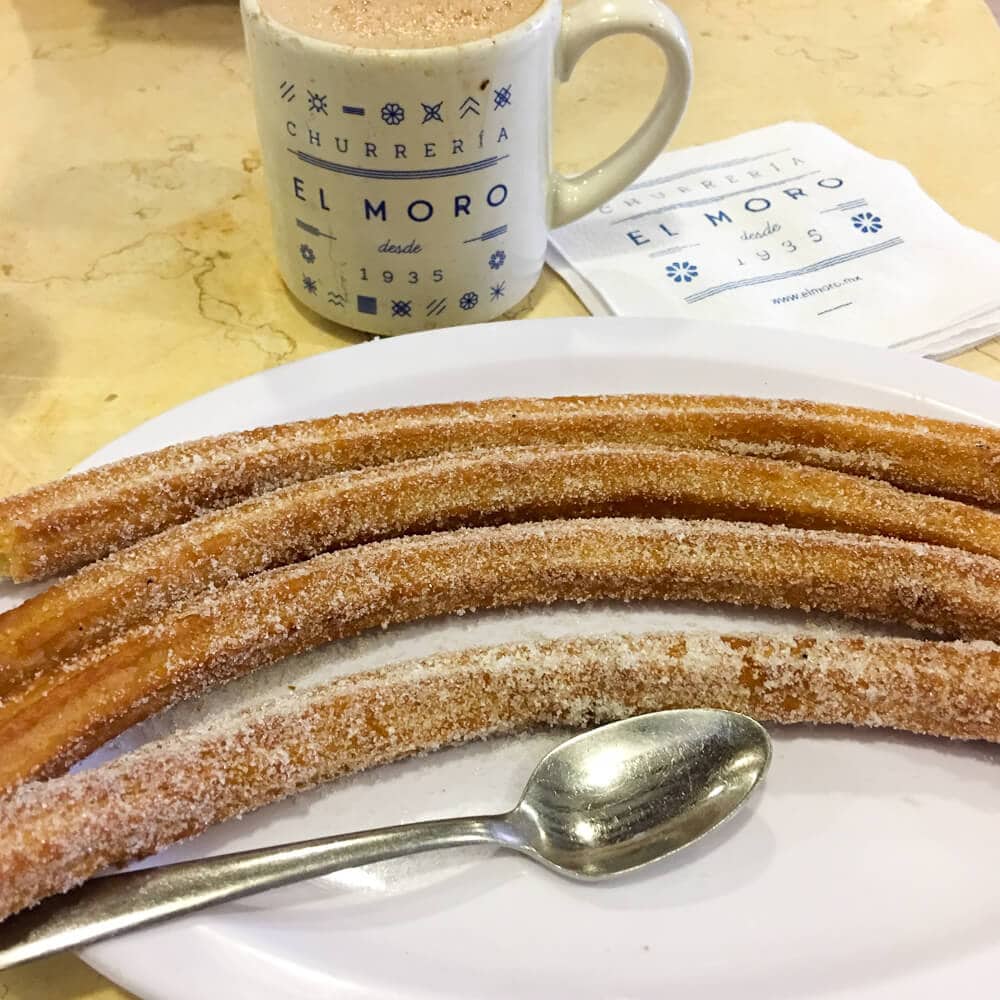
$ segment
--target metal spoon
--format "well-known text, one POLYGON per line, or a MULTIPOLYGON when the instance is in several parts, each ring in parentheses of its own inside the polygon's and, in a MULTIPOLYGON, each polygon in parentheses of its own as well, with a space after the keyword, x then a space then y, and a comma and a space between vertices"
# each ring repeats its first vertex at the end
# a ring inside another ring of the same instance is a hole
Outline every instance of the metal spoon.
POLYGON ((771 754, 770 738, 760 725, 744 715, 714 710, 677 710, 646 715, 610 724, 567 740, 545 755, 532 774, 519 803, 505 815, 436 820, 215 857, 98 879, 0 925, 0 969, 107 938, 215 904, 340 870, 418 852, 487 842, 514 850, 564 875, 587 880, 605 879, 641 867, 691 844, 732 814, 745 800, 767 770, 771 754))

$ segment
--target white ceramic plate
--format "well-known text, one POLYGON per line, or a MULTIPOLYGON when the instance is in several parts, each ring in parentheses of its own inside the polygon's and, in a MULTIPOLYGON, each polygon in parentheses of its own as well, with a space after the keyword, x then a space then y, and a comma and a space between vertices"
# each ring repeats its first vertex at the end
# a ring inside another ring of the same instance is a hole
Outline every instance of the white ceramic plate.
MULTIPOLYGON (((765 790, 740 818, 670 862, 619 882, 589 887, 565 881, 520 859, 477 848, 373 866, 271 893, 86 950, 85 960, 142 997, 339 998, 663 997, 779 1000, 792 997, 913 998, 984 994, 1000 972, 999 755, 983 745, 966 746, 889 734, 794 727, 775 731, 776 756, 765 790)), ((380 342, 307 359, 225 387, 149 422, 93 456, 92 464, 204 434, 343 411, 421 402, 509 395, 644 391, 712 392, 805 397, 1000 424, 1000 392, 995 384, 904 355, 752 328, 661 321, 576 319, 491 325, 380 342)), ((326 788, 212 831, 163 861, 408 820, 509 807, 538 756, 558 738, 552 733, 460 749, 382 769, 326 788)), ((806 627, 796 616, 740 614, 730 609, 646 605, 510 612, 402 628, 293 660, 128 734, 121 747, 194 722, 218 705, 251 700, 288 683, 441 649, 508 639, 616 628, 632 630, 691 621, 725 626, 806 627)))

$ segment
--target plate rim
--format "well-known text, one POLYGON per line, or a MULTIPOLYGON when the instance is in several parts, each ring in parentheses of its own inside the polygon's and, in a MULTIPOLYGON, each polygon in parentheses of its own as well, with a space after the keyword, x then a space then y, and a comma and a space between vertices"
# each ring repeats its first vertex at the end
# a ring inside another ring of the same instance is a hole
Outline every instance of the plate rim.
MULTIPOLYGON (((470 337, 485 338, 476 344, 477 349, 498 351, 494 360, 529 360, 545 337, 578 340, 579 325, 587 324, 586 340, 614 331, 619 343, 622 331, 652 347, 654 337, 659 339, 665 357, 695 349, 703 351, 705 361, 717 355, 731 361, 728 351, 742 348, 752 338, 755 366, 770 359, 789 369, 789 346, 822 356, 823 374, 829 378, 869 364, 883 369, 883 378, 888 374, 881 363, 892 357, 896 375, 906 378, 912 388, 897 387, 901 399, 919 398, 941 403, 940 391, 953 390, 956 398, 946 403, 971 421, 982 422, 979 407, 998 411, 994 421, 1000 427, 1000 406, 988 398, 985 388, 998 386, 992 379, 913 354, 815 335, 804 335, 772 327, 707 320, 631 317, 559 317, 501 321, 428 331, 337 347, 244 376, 177 404, 145 420, 106 443, 75 465, 71 471, 80 471, 146 450, 130 448, 130 442, 172 421, 178 411, 208 405, 225 396, 276 381, 293 380, 298 371, 329 366, 364 368, 373 352, 398 352, 417 369, 431 369, 430 359, 436 349, 464 347, 470 337), (651 324, 662 329, 646 333, 651 324), (705 336, 707 327, 714 329, 710 337, 705 336)), ((267 425, 241 422, 241 430, 267 425)))
MULTIPOLYGON (((443 356, 467 351, 474 337, 477 363, 506 360, 526 363, 562 348, 594 360, 609 345, 616 351, 652 351, 662 360, 679 357, 773 366, 787 373, 820 374, 826 379, 870 385, 899 394, 900 412, 908 412, 906 401, 924 400, 954 409, 955 417, 1000 426, 1000 387, 988 378, 900 352, 776 329, 715 321, 612 317, 567 317, 547 319, 513 320, 433 331, 336 348, 247 376, 184 402, 148 419, 97 450, 75 469, 84 469, 149 449, 134 443, 163 433, 181 411, 217 408, 221 401, 295 382, 303 371, 320 378, 332 371, 340 381, 362 373, 373 382, 386 380, 384 368, 373 378, 365 371, 388 355, 392 366, 408 365, 407 375, 434 370, 443 356)), ((180 1000, 190 988, 182 983, 168 986, 164 974, 172 956, 187 955, 187 961, 196 974, 199 989, 210 988, 213 979, 242 996, 300 997, 311 981, 309 969, 283 967, 277 979, 271 954, 240 949, 236 963, 219 960, 220 937, 207 919, 157 927, 133 936, 83 949, 78 956, 110 980, 150 1000, 180 1000)), ((410 1000, 427 995, 419 985, 402 993, 383 983, 370 989, 341 981, 337 996, 392 1000, 410 1000)), ((260 425, 236 420, 243 427, 260 425)), ((333 979, 323 978, 328 989, 333 979)))

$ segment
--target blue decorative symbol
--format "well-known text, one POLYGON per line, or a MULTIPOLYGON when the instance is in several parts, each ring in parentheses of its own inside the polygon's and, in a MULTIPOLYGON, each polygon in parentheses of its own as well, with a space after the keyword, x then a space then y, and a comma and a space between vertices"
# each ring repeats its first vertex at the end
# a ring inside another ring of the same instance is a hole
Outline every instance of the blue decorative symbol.
POLYGON ((473 309, 478 305, 479 299, 478 295, 473 291, 469 291, 462 295, 459 303, 461 308, 466 311, 473 309))
POLYGON ((499 270, 505 264, 506 258, 506 254, 504 250, 497 250, 489 257, 489 267, 493 270, 499 270))
POLYGON ((398 318, 410 317, 412 314, 412 304, 410 300, 393 300, 391 309, 393 317, 398 318))
POLYGON ((687 261, 667 265, 665 269, 666 273, 673 281, 678 283, 685 282, 689 283, 699 274, 697 266, 687 261))
POLYGON ((443 122, 442 112, 443 100, 437 103, 432 105, 421 102, 424 116, 421 124, 425 124, 431 121, 443 122))
POLYGON ((313 295, 317 294, 318 285, 315 279, 307 275, 303 275, 303 287, 309 294, 313 295))
POLYGON ((301 257, 308 263, 312 263, 315 261, 316 257, 315 251, 307 244, 304 243, 300 245, 299 250, 301 257))
POLYGON ((331 240, 336 240, 336 237, 319 229, 319 228, 297 217, 296 222, 297 226, 304 231, 314 236, 322 237, 331 240))
POLYGON ((498 284, 491 287, 491 300, 496 301, 505 295, 505 288, 506 282, 503 281, 498 284))
POLYGON ((395 126, 401 124, 405 118, 405 112, 403 108, 400 104, 393 102, 388 102, 381 108, 381 118, 385 124, 395 126))
POLYGON ((509 227, 505 224, 485 232, 469 239, 464 240, 463 243, 468 244, 473 242, 486 241, 491 240, 506 234, 509 227))
POLYGON ((437 298, 431 300, 427 305, 426 312, 427 316, 432 317, 441 315, 445 310, 447 306, 447 298, 437 298))
POLYGON ((347 300, 347 295, 333 291, 329 291, 327 302, 342 308, 346 306, 347 300))
POLYGON ((877 233, 884 227, 881 218, 870 212, 862 212, 852 217, 851 220, 855 228, 864 233, 877 233))
POLYGON ((295 95, 295 83, 287 81, 282 81, 279 86, 279 90, 282 98, 287 102, 291 103, 294 99, 295 95))
POLYGON ((357 295, 357 308, 359 312, 363 314, 376 315, 378 311, 376 298, 371 296, 357 295))
POLYGON ((473 96, 469 96, 460 106, 460 118, 463 119, 470 114, 481 115, 480 108, 480 102, 473 96))
POLYGON ((307 89, 307 97, 309 110, 315 113, 322 113, 328 116, 327 105, 327 96, 315 93, 307 89))
POLYGON ((512 85, 509 84, 499 89, 494 90, 494 109, 497 110, 508 107, 511 102, 511 93, 512 85))
POLYGON ((358 106, 345 105, 341 107, 344 114, 354 116, 365 116, 365 108, 358 106))

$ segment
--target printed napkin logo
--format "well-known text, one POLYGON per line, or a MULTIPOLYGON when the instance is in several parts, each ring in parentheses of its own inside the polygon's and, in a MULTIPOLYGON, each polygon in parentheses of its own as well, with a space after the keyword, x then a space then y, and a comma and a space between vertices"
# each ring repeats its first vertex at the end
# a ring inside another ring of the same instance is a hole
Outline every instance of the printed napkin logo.
POLYGON ((995 279, 1000 257, 996 243, 962 228, 921 192, 911 176, 896 164, 873 158, 821 126, 785 123, 707 146, 665 154, 633 186, 589 217, 551 234, 550 261, 595 313, 723 318, 886 344, 965 346, 972 339, 986 339, 1000 323, 995 279), (954 273, 946 281, 940 246, 943 234, 976 251, 954 258, 954 273), (994 317, 963 338, 962 316, 994 317), (960 287, 968 289, 966 301, 956 298, 960 287))
MULTIPOLYGON (((705 270, 704 278, 720 277, 720 266, 737 270, 740 276, 684 296, 689 304, 756 284, 766 284, 831 268, 900 245, 901 239, 887 240, 876 247, 867 246, 852 254, 837 253, 824 257, 818 248, 837 227, 836 219, 818 219, 806 227, 801 221, 796 230, 767 217, 781 211, 783 199, 794 203, 806 199, 819 200, 818 216, 850 211, 865 203, 863 199, 829 204, 830 192, 838 192, 846 186, 844 177, 823 174, 822 169, 802 170, 810 164, 803 156, 767 154, 748 158, 738 171, 729 163, 709 164, 678 182, 677 175, 650 179, 599 211, 608 218, 613 231, 636 248, 653 247, 645 252, 651 261, 699 247, 689 241, 693 238, 713 239, 716 250, 722 251, 705 270), (730 239, 735 231, 740 242, 760 241, 761 249, 750 252, 730 239), (788 265, 798 264, 801 250, 809 262, 797 267, 788 265), (711 237, 709 231, 727 229, 727 234, 711 237), (703 197, 689 197, 707 191, 716 192, 703 197), (769 240, 784 231, 785 238, 769 240), (758 183, 769 174, 773 179, 758 183)), ((700 274, 698 266, 686 260, 664 265, 665 277, 677 284, 689 284, 700 274)), ((852 216, 853 227, 864 235, 882 230, 882 220, 869 211, 852 216)))

